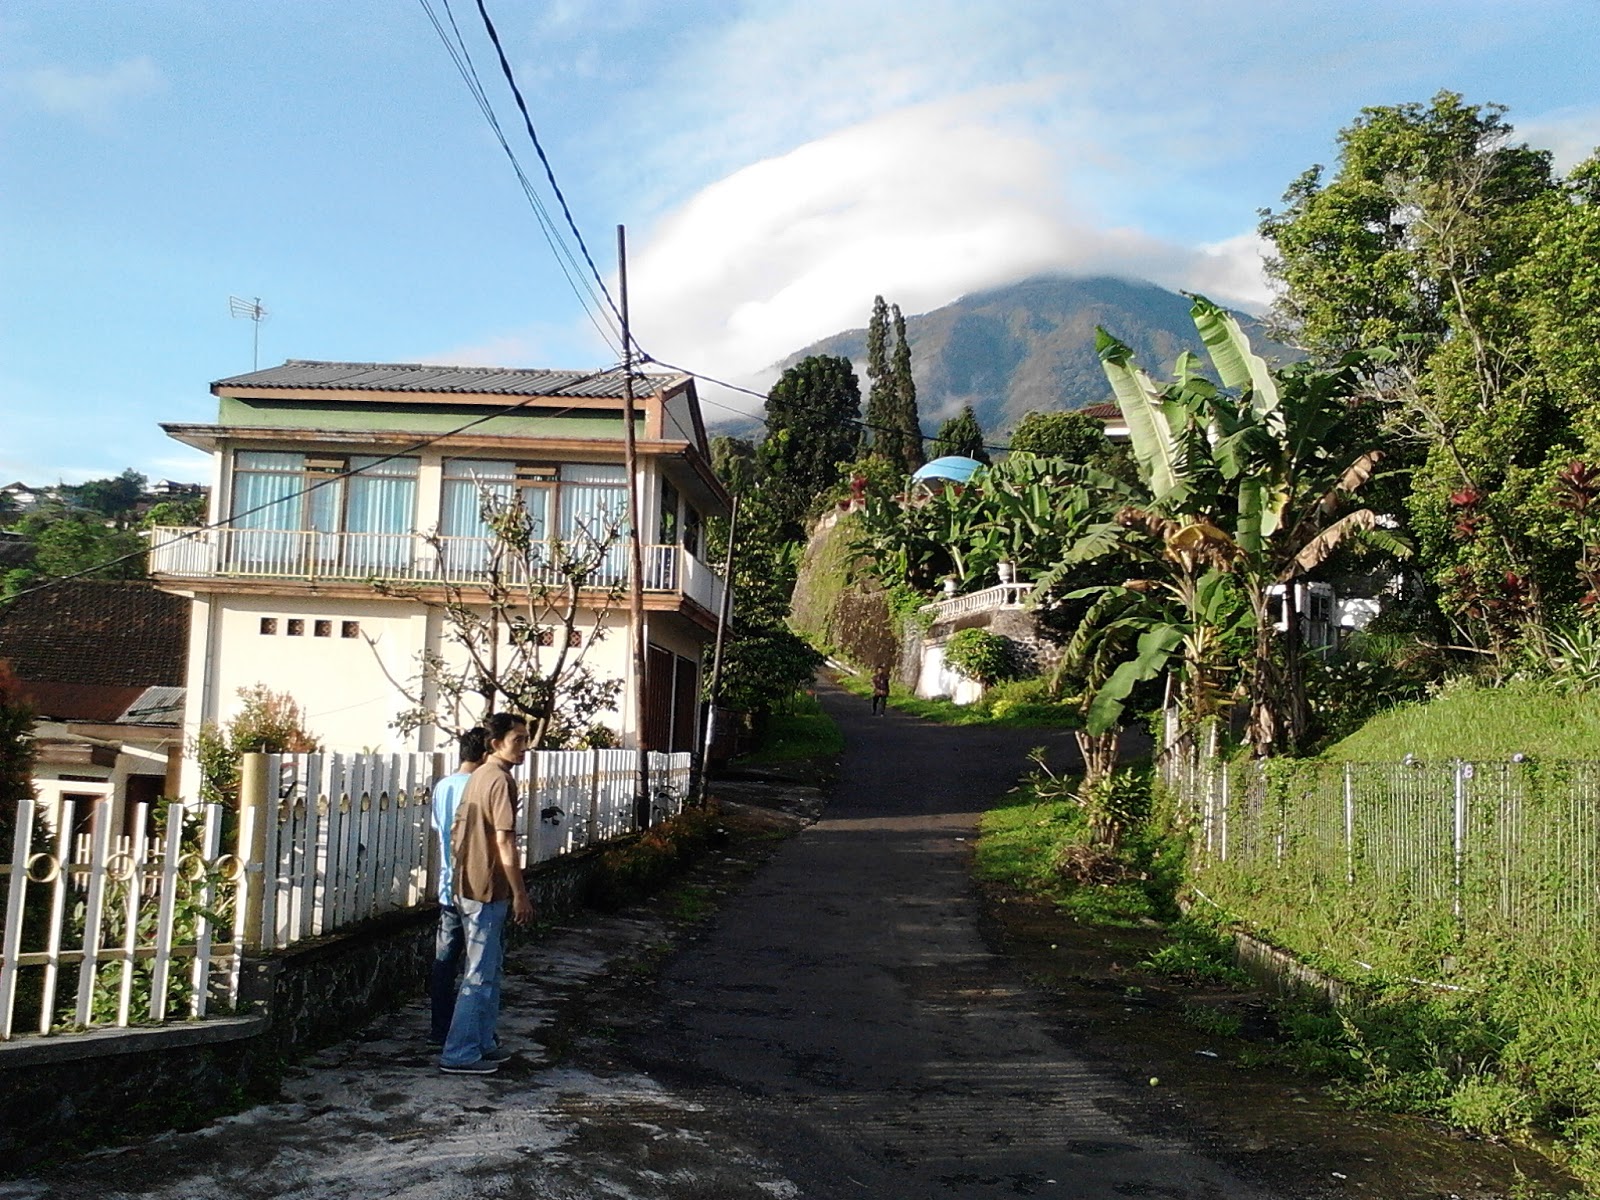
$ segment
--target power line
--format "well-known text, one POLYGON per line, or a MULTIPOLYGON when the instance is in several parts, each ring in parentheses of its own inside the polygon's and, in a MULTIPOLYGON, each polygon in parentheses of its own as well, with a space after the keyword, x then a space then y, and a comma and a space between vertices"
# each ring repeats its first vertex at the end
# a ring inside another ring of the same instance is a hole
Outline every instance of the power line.
MULTIPOLYGON (((525 129, 544 168, 547 180, 560 205, 568 227, 576 239, 593 278, 599 286, 607 304, 620 322, 620 314, 593 259, 538 136, 522 91, 506 55, 496 27, 487 10, 485 0, 476 0, 478 11, 497 54, 502 74, 511 90, 523 118, 525 129)), ((767 397, 762 393, 657 359, 649 354, 635 336, 629 333, 628 340, 643 362, 655 362, 659 365, 706 382, 765 401, 767 397)), ((471 68, 469 85, 506 152, 510 157, 526 190, 528 185, 514 154, 504 139, 490 103, 475 70, 471 68)), ((470 56, 455 24, 449 0, 442 0, 456 34, 460 53, 445 40, 452 57, 466 60, 467 68, 462 71, 466 79, 470 65, 470 56)), ((764 427, 771 428, 765 417, 741 413, 738 409, 707 399, 705 403, 755 420, 764 427)), ((876 425, 857 418, 850 423, 864 430, 902 434, 906 431, 876 425)), ((927 435, 918 429, 919 444, 938 440, 936 435, 927 435)), ((553 252, 560 256, 555 243, 563 239, 552 239, 548 228, 546 234, 553 252)), ((1006 452, 1010 447, 985 444, 985 449, 1006 452)), ((440 28, 426 0, 420 0, 425 10, 440 28)), ((541 225, 544 220, 541 207, 541 225)))
POLYGON ((542 233, 568 286, 603 342, 620 356, 620 341, 615 326, 604 312, 596 314, 602 300, 589 283, 587 275, 566 243, 507 139, 484 88, 448 0, 443 1, 454 41, 428 0, 418 1, 509 161, 526 199, 533 210, 542 233))
POLYGON ((525 128, 545 171, 547 180, 559 203, 563 214, 608 305, 621 324, 621 315, 597 267, 558 183, 552 166, 538 137, 526 103, 505 53, 496 28, 487 10, 484 0, 476 0, 478 11, 496 51, 503 76, 511 90, 523 119, 525 128))
MULTIPOLYGON (((530 396, 499 410, 483 415, 454 428, 431 436, 379 458, 358 470, 348 470, 327 476, 288 494, 236 513, 231 511, 226 519, 201 525, 168 539, 96 564, 15 593, 0 609, 0 622, 14 608, 16 601, 51 589, 73 580, 85 577, 190 539, 277 505, 286 503, 389 462, 411 455, 442 440, 457 436, 485 422, 516 412, 540 397, 530 396)), ((572 381, 564 386, 570 388, 580 386, 617 371, 619 367, 610 367, 572 381)), ((576 410, 581 406, 574 404, 550 414, 556 419, 576 410)))

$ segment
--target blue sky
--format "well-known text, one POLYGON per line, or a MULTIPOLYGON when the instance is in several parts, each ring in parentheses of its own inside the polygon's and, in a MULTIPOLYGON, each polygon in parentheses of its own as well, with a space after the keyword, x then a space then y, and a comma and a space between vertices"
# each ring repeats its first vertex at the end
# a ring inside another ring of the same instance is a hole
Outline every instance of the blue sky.
MULTIPOLYGON (((863 323, 875 293, 919 313, 978 289, 1048 270, 1121 273, 1258 307, 1267 298, 1252 228, 1302 169, 1332 159, 1334 134, 1364 106, 1428 100, 1440 87, 1507 105, 1521 135, 1570 166, 1600 141, 1600 99, 1591 83, 1600 30, 1591 0, 1394 2, 973 0, 693 3, 688 0, 487 0, 567 199, 602 270, 613 278, 616 225, 629 227, 631 311, 637 338, 657 358, 762 387, 767 365, 820 336, 863 323)), ((0 10, 0 481, 73 482, 133 467, 155 478, 203 479, 202 457, 165 438, 158 422, 214 420, 209 382, 251 368, 251 322, 229 317, 228 296, 261 297, 260 363, 299 358, 596 368, 616 361, 565 280, 500 149, 417 0, 135 0, 9 0, 0 10)), ((451 4, 513 149, 554 207, 471 0, 451 4)))

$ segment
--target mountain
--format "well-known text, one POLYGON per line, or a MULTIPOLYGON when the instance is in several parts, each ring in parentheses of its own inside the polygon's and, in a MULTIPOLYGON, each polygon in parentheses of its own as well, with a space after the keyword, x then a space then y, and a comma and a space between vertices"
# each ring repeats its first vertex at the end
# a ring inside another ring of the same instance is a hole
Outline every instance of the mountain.
MULTIPOLYGON (((1185 349, 1200 353, 1202 348, 1189 315, 1189 299, 1152 284, 1107 277, 1041 277, 969 295, 928 313, 906 318, 923 426, 930 432, 969 403, 987 433, 998 438, 1011 431, 1027 411, 1080 408, 1112 399, 1094 347, 1096 326, 1102 326, 1133 348, 1136 361, 1159 379, 1168 376, 1179 354, 1185 349)), ((842 355, 854 361, 866 400, 866 329, 838 333, 801 349, 777 365, 780 370, 814 354, 842 355)), ((1283 349, 1267 341, 1257 319, 1236 313, 1263 357, 1288 357, 1283 349)))

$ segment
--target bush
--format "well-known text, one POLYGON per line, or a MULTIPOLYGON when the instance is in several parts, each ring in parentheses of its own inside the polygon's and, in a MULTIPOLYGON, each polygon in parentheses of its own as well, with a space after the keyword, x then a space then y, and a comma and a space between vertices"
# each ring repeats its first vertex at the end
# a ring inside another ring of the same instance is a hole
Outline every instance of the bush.
POLYGON ((1020 655, 1011 639, 976 628, 959 630, 949 640, 944 649, 945 661, 959 673, 986 686, 1015 676, 1020 655))

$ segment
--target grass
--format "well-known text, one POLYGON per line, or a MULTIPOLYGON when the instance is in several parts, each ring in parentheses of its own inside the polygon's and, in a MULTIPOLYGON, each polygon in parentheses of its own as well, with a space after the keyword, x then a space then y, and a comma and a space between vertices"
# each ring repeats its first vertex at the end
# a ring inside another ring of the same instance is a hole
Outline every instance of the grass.
POLYGON ((1456 685, 1429 701, 1403 705, 1376 716, 1355 733, 1329 748, 1322 756, 1335 761, 1395 761, 1410 753, 1420 761, 1506 759, 1517 753, 1538 757, 1572 759, 1600 759, 1600 699, 1593 694, 1561 692, 1547 685, 1519 681, 1498 688, 1456 685))
POLYGON ((740 758, 741 763, 753 765, 771 764, 815 757, 837 755, 843 751, 844 739, 836 724, 827 716, 813 695, 804 694, 796 697, 789 713, 774 713, 767 720, 759 746, 751 753, 740 758))
POLYGON ((1145 823, 1127 831, 1115 856, 1091 846, 1085 813, 1074 799, 1043 795, 1031 782, 1016 789, 981 818, 974 870, 978 878, 1047 899, 1073 918, 1086 923, 1115 927, 1140 926, 1177 917, 1174 895, 1182 869, 1181 846, 1159 830, 1160 821, 1145 823), (1087 856, 1090 868, 1102 863, 1111 869, 1084 873, 1066 868, 1069 862, 1081 869, 1087 856))
MULTIPOLYGON (((889 696, 889 706, 900 712, 940 724, 958 726, 984 725, 1017 728, 1047 728, 1076 727, 1081 721, 1075 710, 1064 705, 1041 703, 996 703, 991 695, 972 705, 959 705, 942 698, 926 699, 917 697, 900 685, 894 685, 889 696)), ((871 696, 871 682, 868 676, 841 673, 836 681, 842 688, 864 698, 871 696)), ((1000 685, 1003 700, 1005 685, 1000 685)))

